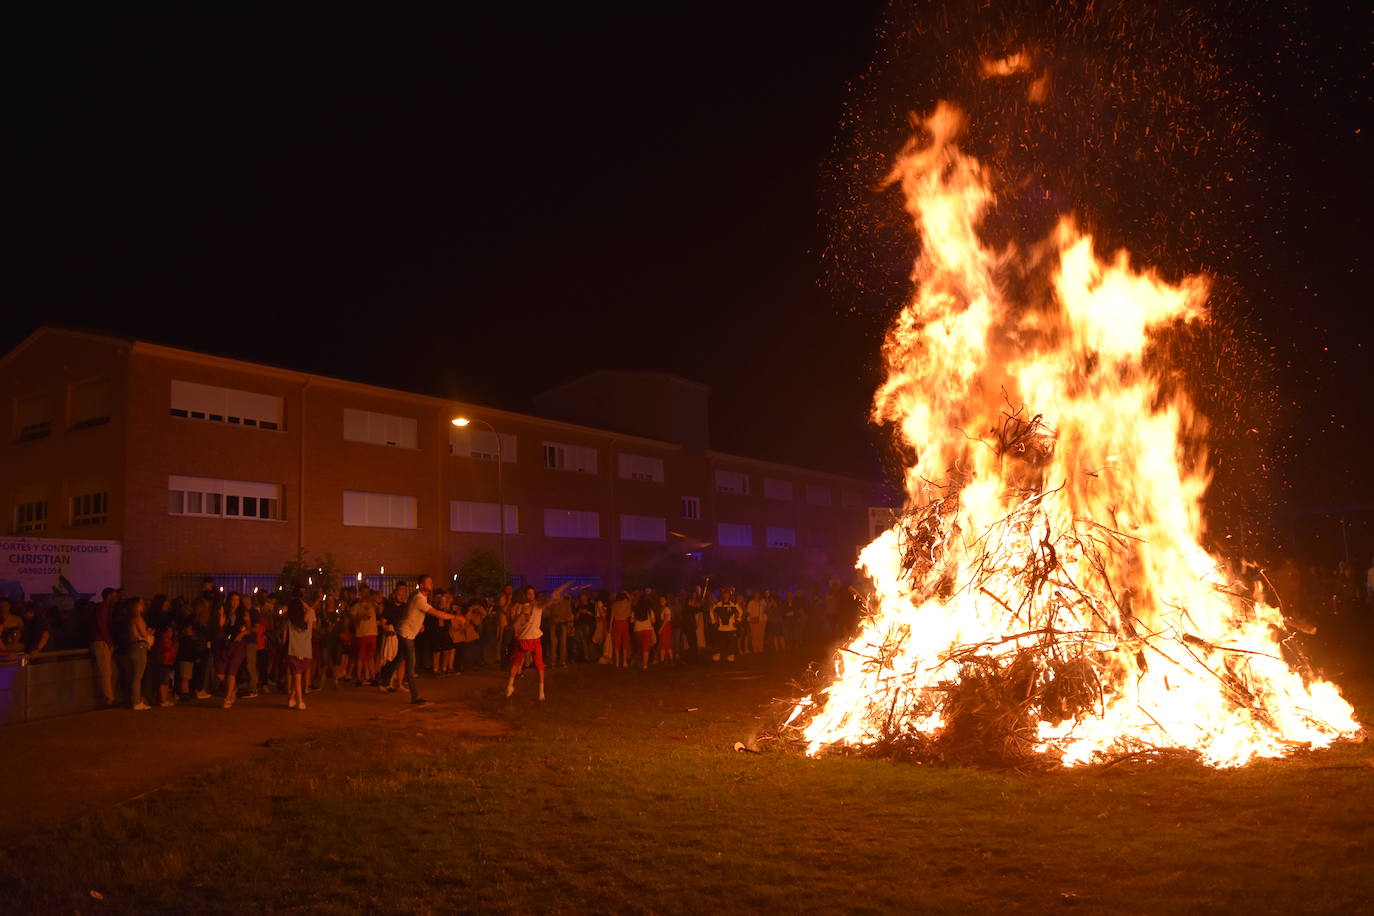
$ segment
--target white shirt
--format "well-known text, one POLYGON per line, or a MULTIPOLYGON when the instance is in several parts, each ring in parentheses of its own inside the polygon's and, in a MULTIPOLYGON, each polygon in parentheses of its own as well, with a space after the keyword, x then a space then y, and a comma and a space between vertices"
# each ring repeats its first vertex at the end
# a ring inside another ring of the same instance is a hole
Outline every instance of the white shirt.
POLYGON ((426 611, 432 609, 423 591, 416 590, 409 598, 406 608, 406 615, 397 628, 400 637, 408 639, 415 639, 421 631, 426 611))
POLYGON ((541 624, 544 606, 534 602, 517 604, 514 608, 513 615, 515 630, 515 638, 519 640, 537 639, 542 636, 541 624))

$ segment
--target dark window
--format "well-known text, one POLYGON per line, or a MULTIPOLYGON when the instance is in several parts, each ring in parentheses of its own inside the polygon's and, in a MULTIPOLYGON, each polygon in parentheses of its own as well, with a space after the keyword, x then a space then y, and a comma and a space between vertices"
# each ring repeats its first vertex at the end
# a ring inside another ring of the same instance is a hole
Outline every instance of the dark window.
POLYGON ((279 424, 273 421, 259 421, 259 427, 265 429, 276 430, 279 428, 279 424))
POLYGON ((198 419, 206 419, 206 414, 201 411, 191 411, 190 417, 198 419))
POLYGON ((253 497, 244 497, 242 505, 243 507, 243 516, 248 517, 256 517, 258 513, 257 498, 253 497))
POLYGON ((51 422, 43 422, 29 425, 21 428, 18 437, 18 441, 30 441, 42 438, 51 434, 51 422))
POLYGON ((183 418, 188 418, 188 413, 185 409, 171 408, 169 413, 173 416, 183 418))
POLYGON ((236 516, 240 515, 240 498, 235 495, 229 495, 226 497, 225 510, 225 515, 230 516, 236 516))

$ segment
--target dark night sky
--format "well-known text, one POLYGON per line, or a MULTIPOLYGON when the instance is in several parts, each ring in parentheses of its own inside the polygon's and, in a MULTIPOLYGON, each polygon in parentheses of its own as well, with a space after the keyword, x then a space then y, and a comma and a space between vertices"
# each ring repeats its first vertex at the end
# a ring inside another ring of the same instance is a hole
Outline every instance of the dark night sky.
MULTIPOLYGON (((1058 106, 1033 117, 1063 123, 1045 175, 1101 175, 1100 185, 1064 181, 1062 202, 1114 227, 1108 235, 1172 269, 1206 269, 1222 278, 1219 316, 1257 371, 1220 374, 1267 418, 1252 425, 1234 395, 1216 423, 1261 427, 1267 442, 1262 483, 1275 502, 1374 503, 1368 406, 1370 337, 1367 192, 1370 13, 1350 4, 1206 4, 1195 14, 1133 13, 1128 3, 1009 2, 950 2, 647 8, 633 16, 588 7, 479 9, 453 4, 317 4, 66 7, 46 3, 7 30, 4 225, 9 304, 0 349, 46 319, 313 371, 521 409, 531 394, 593 367, 663 368, 711 384, 717 448, 841 470, 876 473, 875 442, 862 421, 878 374, 878 345, 916 248, 893 234, 896 201, 871 190, 872 173, 897 146, 903 112, 967 90, 960 69, 1016 32, 1038 41, 1060 70, 1058 106), (1206 134, 1186 160, 1128 139, 1153 117, 1206 134), (1234 119, 1241 132, 1207 129, 1234 119)), ((1006 117, 981 121, 990 150, 1019 116, 991 106, 1006 117)))

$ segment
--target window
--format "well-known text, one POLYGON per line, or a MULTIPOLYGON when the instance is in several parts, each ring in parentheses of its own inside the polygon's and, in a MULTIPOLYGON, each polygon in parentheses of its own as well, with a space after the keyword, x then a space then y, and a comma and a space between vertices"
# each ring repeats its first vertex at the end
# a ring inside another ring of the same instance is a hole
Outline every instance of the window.
POLYGON ((812 485, 806 486, 806 498, 808 503, 819 506, 828 506, 832 505, 832 492, 829 488, 812 485))
POLYGON ((470 427, 451 427, 449 435, 450 454, 457 457, 469 457, 492 461, 496 461, 498 457, 498 440, 500 458, 506 463, 513 463, 517 461, 517 437, 512 434, 501 433, 498 438, 497 433, 470 427))
POLYGON ((347 526, 358 526, 409 529, 417 529, 417 497, 395 494, 385 494, 355 491, 343 491, 343 524, 347 526))
POLYGON ((70 429, 81 429, 107 424, 110 418, 109 391, 109 382, 101 379, 70 386, 70 429))
POLYGON ((791 501, 795 498, 793 484, 789 481, 770 478, 764 478, 764 496, 768 499, 782 501, 791 501))
POLYGON ((597 473, 597 451, 593 448, 550 442, 543 442, 544 468, 589 473, 597 473))
POLYGON ((345 408, 343 423, 344 440, 412 449, 417 448, 417 421, 412 418, 345 408))
POLYGON ((626 541, 641 541, 664 542, 667 536, 666 519, 657 517, 621 514, 620 519, 620 539, 626 541))
POLYGON ((71 498, 71 526, 78 527, 106 523, 108 512, 108 495, 105 491, 78 495, 71 498))
POLYGON ((15 437, 17 441, 29 441, 49 436, 52 428, 52 407, 50 399, 42 394, 19 398, 16 403, 16 424, 15 437))
POLYGON ((594 539, 600 537, 599 528, 600 517, 599 512, 555 509, 544 509, 544 535, 551 537, 561 537, 594 539))
POLYGON ((618 457, 618 471, 620 478, 662 483, 664 479, 664 461, 657 458, 620 453, 618 457))
POLYGON ((46 500, 41 501, 23 502, 16 505, 14 529, 17 534, 24 534, 40 532, 46 530, 47 526, 48 505, 46 500))
MULTIPOLYGON (((497 503, 475 502, 452 500, 450 504, 450 530, 457 532, 501 533, 502 526, 497 503)), ((504 531, 508 534, 518 533, 518 516, 517 507, 513 505, 505 505, 504 531)))
POLYGON ((284 516, 280 485, 266 483, 173 475, 168 477, 168 513, 174 515, 223 517, 258 520, 282 520, 284 516))
POLYGON ((283 401, 281 397, 178 380, 171 381, 170 414, 175 417, 210 421, 271 430, 282 429, 283 401))
POLYGON ((721 470, 715 472, 716 487, 719 492, 741 495, 748 495, 750 491, 748 475, 740 472, 721 470))
POLYGON ((681 517, 688 520, 701 520, 701 502, 699 497, 689 496, 683 496, 681 499, 681 517))
POLYGON ((796 548, 796 529, 780 527, 767 527, 766 532, 766 540, 768 548, 796 548))
POLYGON ((844 490, 841 495, 842 501, 842 506, 846 508, 857 508, 864 505, 863 495, 859 491, 849 490, 844 490))
POLYGON ((721 546, 740 547, 749 547, 753 546, 752 525, 725 523, 718 523, 718 541, 721 546))

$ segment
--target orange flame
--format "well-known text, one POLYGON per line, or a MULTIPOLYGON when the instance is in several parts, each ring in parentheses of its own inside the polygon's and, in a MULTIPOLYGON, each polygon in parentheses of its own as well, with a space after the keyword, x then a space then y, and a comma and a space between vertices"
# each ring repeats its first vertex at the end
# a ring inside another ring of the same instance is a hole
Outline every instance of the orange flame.
MULTIPOLYGON (((832 746, 867 748, 894 734, 938 736, 948 723, 939 703, 971 663, 1008 659, 1025 649, 1037 660, 1032 677, 1043 686, 1087 665, 1097 696, 1067 717, 1037 709, 1033 749, 1071 765, 1138 748, 1189 748, 1213 766, 1229 766, 1359 734, 1353 711, 1332 683, 1298 674, 1283 659, 1284 622, 1278 610, 1243 594, 1201 544, 1205 526, 1200 505, 1210 479, 1199 442, 1207 426, 1183 393, 1163 384, 1144 354, 1169 327, 1206 320, 1207 279, 1196 275, 1176 284, 1132 267, 1124 251, 1105 261, 1070 219, 1031 251, 992 250, 980 238, 980 223, 993 198, 983 165, 957 148, 964 116, 943 102, 922 123, 928 139, 908 143, 893 170, 924 246, 913 276, 917 294, 892 325, 883 348, 889 376, 875 395, 873 420, 891 425, 918 456, 905 478, 909 512, 923 520, 917 537, 902 520, 863 549, 859 563, 874 583, 870 618, 835 660, 835 681, 796 705, 788 722, 801 730, 810 755, 832 746), (1049 282, 1018 284, 1041 293, 1012 297, 1004 278, 1038 272, 1049 282)), ((993 66, 1011 71, 1026 65, 1019 57, 993 66)))

